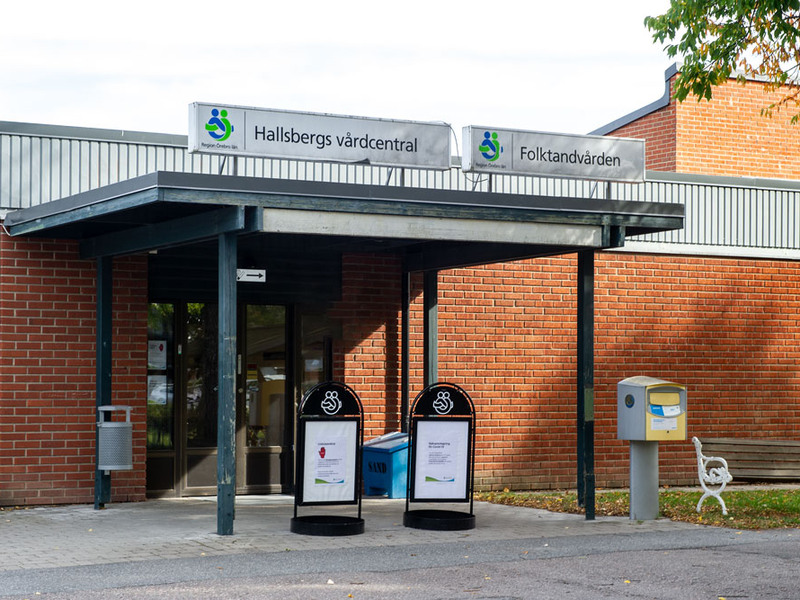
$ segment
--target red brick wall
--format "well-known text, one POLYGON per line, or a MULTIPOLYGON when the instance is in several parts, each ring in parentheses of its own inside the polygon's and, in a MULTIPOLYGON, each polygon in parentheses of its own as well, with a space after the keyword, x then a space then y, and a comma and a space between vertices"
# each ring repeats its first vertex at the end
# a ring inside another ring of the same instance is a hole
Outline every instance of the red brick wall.
MULTIPOLYGON (((699 435, 795 438, 800 418, 800 319, 800 262, 600 253, 596 259, 595 400, 596 470, 598 486, 628 485, 628 444, 616 439, 616 382, 634 375, 651 375, 687 385, 689 402, 688 436, 699 435)), ((575 486, 576 394, 576 261, 574 255, 442 273, 440 285, 440 375, 465 387, 476 401, 478 424, 476 482, 480 487, 543 488, 575 486)), ((661 443, 661 483, 686 484, 695 481, 694 450, 689 442, 661 443)))
POLYGON ((760 82, 750 81, 743 85, 732 79, 713 90, 711 101, 697 101, 693 96, 679 104, 672 99, 669 105, 620 128, 609 135, 647 139, 646 166, 651 170, 714 175, 792 179, 800 178, 800 125, 791 125, 792 107, 785 108, 768 117, 761 114, 762 109, 779 100, 788 88, 768 93, 760 82))
POLYGON ((400 368, 399 355, 401 343, 400 317, 401 303, 401 261, 395 257, 367 255, 350 255, 343 258, 343 299, 332 312, 332 317, 342 324, 342 338, 335 346, 334 364, 336 368, 333 379, 339 379, 354 389, 361 399, 365 415, 365 441, 389 431, 400 430, 400 368))
MULTIPOLYGON (((797 438, 800 407, 800 262, 602 253, 596 257, 595 306, 595 420, 597 485, 610 487, 628 485, 628 443, 616 439, 616 383, 633 375, 647 375, 683 383, 688 389, 688 435, 746 436, 768 438, 797 438)), ((439 378, 463 386, 475 402, 477 423, 476 486, 480 489, 534 489, 575 487, 576 472, 576 256, 565 256, 441 272, 439 280, 439 378)), ((361 256, 348 258, 345 279, 346 299, 337 310, 345 323, 345 340, 335 363, 345 365, 344 380, 356 389, 365 405, 367 438, 399 428, 400 264, 392 259, 361 256)), ((689 441, 660 443, 660 482, 668 485, 693 484, 697 476, 693 447, 689 441)), ((422 315, 421 274, 413 276, 411 320, 411 401, 422 388, 422 315)))
MULTIPOLYGON (((598 482, 602 485, 624 485, 627 479, 627 450, 615 441, 616 381, 641 373, 678 382, 687 385, 688 409, 688 435, 797 439, 800 422, 800 318, 800 262, 676 256, 657 256, 604 253, 598 256, 596 300, 597 325, 595 387, 598 482)), ((661 482, 669 484, 694 483, 694 451, 689 443, 661 443, 661 482)))
MULTIPOLYGON (((0 232, 0 457, 0 505, 92 502, 95 466, 95 262, 77 259, 76 244, 50 240, 12 240, 0 232)), ((112 474, 112 499, 116 501, 144 499, 145 391, 141 384, 146 374, 146 263, 136 258, 115 261, 114 290, 113 403, 133 405, 135 470, 112 474)))
POLYGON ((576 366, 576 325, 575 256, 569 256, 441 272, 439 287, 439 378, 461 385, 471 395, 476 406, 476 486, 524 489, 574 486, 576 366))
POLYGON ((720 175, 793 179, 800 177, 800 127, 789 123, 794 111, 784 109, 771 117, 761 116, 761 110, 779 99, 783 92, 765 92, 762 84, 752 81, 743 86, 732 80, 715 88, 711 102, 698 102, 692 99, 682 102, 678 108, 677 131, 679 151, 676 171, 681 172, 720 175))
MULTIPOLYGON (((477 435, 476 485, 525 488, 574 486, 575 322, 574 257, 493 265, 486 268, 441 272, 439 280, 439 379, 462 385, 476 403, 477 435)), ((337 343, 335 362, 340 371, 334 374, 357 391, 365 407, 366 439, 400 428, 400 363, 401 335, 400 306, 401 262, 393 258, 360 255, 345 257, 343 300, 333 315, 343 323, 343 340, 337 343)), ((423 313, 422 274, 412 275, 410 318, 410 403, 423 387, 423 313)))

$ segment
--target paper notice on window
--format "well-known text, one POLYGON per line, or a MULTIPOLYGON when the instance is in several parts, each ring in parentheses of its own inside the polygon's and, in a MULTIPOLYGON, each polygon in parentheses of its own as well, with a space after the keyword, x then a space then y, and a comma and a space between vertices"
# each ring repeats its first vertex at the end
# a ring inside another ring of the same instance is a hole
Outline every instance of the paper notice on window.
POLYGON ((468 421, 443 421, 433 420, 417 422, 415 447, 417 455, 415 462, 414 483, 414 499, 463 499, 468 496, 467 481, 469 426, 468 421))
POLYGON ((148 404, 155 405, 166 405, 172 401, 172 391, 167 382, 167 375, 150 375, 147 377, 148 395, 148 404))
POLYGON ((164 340, 148 340, 148 369, 157 370, 163 370, 167 368, 167 342, 164 340))

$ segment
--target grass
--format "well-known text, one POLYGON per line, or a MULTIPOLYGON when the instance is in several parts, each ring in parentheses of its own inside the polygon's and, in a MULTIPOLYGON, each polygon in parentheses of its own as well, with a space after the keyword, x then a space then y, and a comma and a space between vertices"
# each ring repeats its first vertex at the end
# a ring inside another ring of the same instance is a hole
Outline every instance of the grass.
MULTIPOLYGON (((778 489, 754 489, 725 491, 722 495, 728 509, 728 515, 723 515, 721 507, 715 498, 706 498, 700 513, 695 511, 702 492, 671 490, 667 488, 659 491, 659 516, 676 521, 739 529, 800 528, 800 490, 778 489)), ((513 492, 506 490, 500 492, 486 492, 476 494, 475 499, 494 503, 542 509, 557 512, 584 514, 584 509, 578 506, 576 492, 513 492)), ((629 516, 629 493, 625 491, 596 491, 595 516, 629 516)))

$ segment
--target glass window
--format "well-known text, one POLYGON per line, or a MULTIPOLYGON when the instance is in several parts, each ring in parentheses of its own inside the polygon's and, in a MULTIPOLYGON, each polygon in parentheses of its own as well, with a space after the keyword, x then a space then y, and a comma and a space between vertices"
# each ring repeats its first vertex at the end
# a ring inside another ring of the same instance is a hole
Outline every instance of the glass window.
POLYGON ((148 315, 147 416, 147 448, 155 450, 174 450, 174 390, 173 371, 174 349, 174 304, 149 304, 148 315))
POLYGON ((246 312, 246 388, 245 417, 247 446, 252 447, 282 446, 286 413, 286 310, 283 306, 249 305, 246 312))
POLYGON ((187 306, 187 335, 184 353, 186 397, 187 446, 191 448, 217 447, 217 408, 218 402, 217 393, 218 313, 216 304, 190 303, 187 306))
POLYGON ((331 325, 325 314, 309 313, 301 316, 301 371, 302 375, 301 384, 301 394, 305 394, 309 389, 325 380, 325 363, 327 358, 325 354, 325 340, 330 338, 331 325))

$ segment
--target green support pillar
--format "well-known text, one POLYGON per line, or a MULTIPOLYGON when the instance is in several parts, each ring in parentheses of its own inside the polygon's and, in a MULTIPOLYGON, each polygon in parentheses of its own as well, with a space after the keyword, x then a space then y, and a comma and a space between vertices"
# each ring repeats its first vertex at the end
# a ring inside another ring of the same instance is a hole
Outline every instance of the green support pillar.
POLYGON ((235 450, 236 398, 236 314, 237 305, 236 282, 237 256, 237 236, 235 232, 221 234, 218 239, 218 308, 219 312, 218 335, 218 435, 217 496, 217 534, 222 535, 232 535, 235 509, 235 450))
MULTIPOLYGON (((112 331, 113 259, 109 257, 101 257, 97 259, 96 310, 96 408, 112 404, 112 381, 112 331)), ((102 509, 106 503, 110 502, 111 488, 111 477, 109 473, 96 469, 95 476, 94 509, 102 509)), ((95 464, 99 464, 99 428, 96 428, 96 445, 95 464)), ((96 409, 95 419, 100 420, 100 413, 96 409)))
POLYGON ((577 327, 577 449, 578 460, 577 487, 579 505, 584 506, 586 520, 595 520, 594 428, 594 354, 593 350, 594 338, 594 250, 587 250, 578 252, 577 297, 578 304, 577 327))
POLYGON ((438 271, 425 271, 423 285, 424 321, 424 383, 426 387, 438 382, 438 271))

